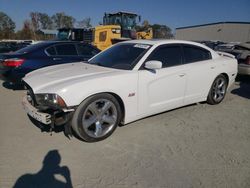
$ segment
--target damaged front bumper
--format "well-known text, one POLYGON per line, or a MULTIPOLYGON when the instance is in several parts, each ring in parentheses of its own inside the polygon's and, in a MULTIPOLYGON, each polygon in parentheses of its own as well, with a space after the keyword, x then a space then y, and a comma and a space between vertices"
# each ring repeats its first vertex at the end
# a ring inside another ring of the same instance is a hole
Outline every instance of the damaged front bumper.
POLYGON ((75 108, 66 109, 62 110, 60 109, 54 110, 50 109, 42 110, 33 106, 27 99, 26 95, 22 100, 22 105, 27 114, 34 119, 43 124, 51 127, 51 131, 53 130, 54 126, 64 126, 66 134, 71 135, 72 135, 71 131, 70 122, 75 110, 75 108))

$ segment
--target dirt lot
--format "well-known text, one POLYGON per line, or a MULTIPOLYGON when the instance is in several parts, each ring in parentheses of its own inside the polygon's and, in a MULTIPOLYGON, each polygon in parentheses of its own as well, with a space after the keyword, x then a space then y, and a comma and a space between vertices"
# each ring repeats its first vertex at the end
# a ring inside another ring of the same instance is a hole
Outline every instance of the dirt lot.
POLYGON ((197 104, 164 113, 132 123, 123 127, 119 127, 111 137, 101 142, 95 143, 86 143, 74 138, 70 140, 61 132, 50 134, 46 132, 41 132, 39 128, 33 125, 22 109, 20 101, 25 91, 14 91, 0 86, 0 188, 11 187, 27 187, 30 182, 32 188, 37 183, 47 187, 63 187, 72 184, 76 188, 104 188, 108 187, 115 188, 137 188, 182 187, 237 188, 250 188, 250 79, 242 78, 229 91, 224 101, 219 105, 197 104))

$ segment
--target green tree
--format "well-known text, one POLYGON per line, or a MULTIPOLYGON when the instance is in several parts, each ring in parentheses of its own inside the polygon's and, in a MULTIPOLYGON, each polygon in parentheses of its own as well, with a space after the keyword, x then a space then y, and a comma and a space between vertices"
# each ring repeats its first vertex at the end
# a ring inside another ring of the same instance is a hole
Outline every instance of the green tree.
POLYGON ((32 28, 32 24, 30 20, 25 20, 23 24, 23 26, 22 30, 18 31, 16 34, 16 38, 22 40, 27 40, 34 39, 34 34, 32 28))
POLYGON ((0 12, 0 39, 8 39, 12 37, 14 33, 15 28, 16 26, 12 19, 6 14, 4 12, 0 12))
POLYGON ((34 32, 38 30, 40 26, 39 25, 39 13, 37 12, 31 12, 30 15, 32 29, 34 32))
POLYGON ((31 24, 32 22, 32 27, 34 32, 38 31, 40 29, 52 29, 53 27, 53 22, 51 18, 48 14, 39 12, 31 12, 30 14, 31 24))
POLYGON ((40 29, 53 29, 53 22, 51 18, 48 14, 44 13, 39 13, 39 19, 40 25, 40 29))
POLYGON ((142 23, 142 25, 137 25, 135 29, 137 29, 135 30, 140 32, 141 31, 146 31, 151 27, 148 20, 144 20, 142 23))
POLYGON ((171 28, 165 25, 155 24, 150 26, 153 28, 153 32, 154 38, 161 38, 170 39, 174 37, 172 32, 171 28))
POLYGON ((92 27, 91 20, 91 18, 90 17, 86 17, 88 18, 84 18, 83 20, 77 22, 77 27, 84 28, 88 28, 92 27))
POLYGON ((150 28, 152 28, 153 32, 153 38, 161 38, 170 39, 174 37, 172 32, 171 28, 165 25, 155 24, 151 25, 148 20, 144 20, 142 23, 142 25, 137 25, 136 27, 136 31, 146 31, 150 28))
POLYGON ((61 13, 57 13, 52 16, 52 19, 56 28, 59 29, 57 28, 62 28, 64 27, 69 28, 73 27, 75 22, 75 18, 74 18, 71 16, 67 15, 63 12, 59 12, 61 13))

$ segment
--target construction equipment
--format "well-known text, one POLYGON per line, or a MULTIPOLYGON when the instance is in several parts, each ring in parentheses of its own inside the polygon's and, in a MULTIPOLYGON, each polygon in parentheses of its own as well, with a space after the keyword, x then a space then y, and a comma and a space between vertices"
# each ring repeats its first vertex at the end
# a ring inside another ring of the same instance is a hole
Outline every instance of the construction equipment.
POLYGON ((145 31, 140 31, 136 32, 137 38, 138 39, 152 39, 153 37, 153 28, 149 28, 145 31))
POLYGON ((103 25, 96 26, 95 28, 86 29, 80 28, 63 28, 58 30, 57 38, 61 40, 77 40, 86 42, 91 43, 101 50, 103 50, 114 44, 118 42, 123 41, 134 39, 151 39, 153 35, 152 29, 147 31, 141 31, 137 33, 135 27, 136 27, 137 19, 140 23, 141 17, 135 13, 123 12, 118 12, 116 13, 105 13, 103 19, 103 25))

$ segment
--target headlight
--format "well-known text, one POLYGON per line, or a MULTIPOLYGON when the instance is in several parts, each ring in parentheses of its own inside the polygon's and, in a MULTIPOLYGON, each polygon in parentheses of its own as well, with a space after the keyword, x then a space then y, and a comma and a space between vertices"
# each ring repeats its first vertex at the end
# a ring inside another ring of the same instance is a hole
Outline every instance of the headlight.
POLYGON ((121 32, 121 30, 117 28, 113 28, 112 31, 113 33, 120 34, 121 32))
POLYGON ((66 105, 64 101, 59 95, 55 94, 35 94, 36 102, 39 105, 43 106, 47 106, 59 108, 65 108, 66 106, 66 105))

